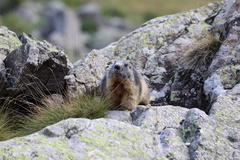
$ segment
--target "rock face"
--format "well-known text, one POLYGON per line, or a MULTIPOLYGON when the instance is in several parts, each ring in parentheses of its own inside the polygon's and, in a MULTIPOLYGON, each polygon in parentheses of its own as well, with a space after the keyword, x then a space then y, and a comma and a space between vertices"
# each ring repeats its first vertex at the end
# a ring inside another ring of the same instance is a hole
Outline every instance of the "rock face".
POLYGON ((203 88, 206 77, 201 76, 207 72, 207 65, 201 65, 194 67, 181 65, 181 58, 201 48, 206 44, 198 44, 200 41, 212 43, 209 39, 212 33, 212 25, 204 21, 211 17, 215 17, 221 8, 221 3, 216 3, 199 9, 179 14, 160 17, 147 22, 139 28, 121 39, 117 42, 111 44, 105 48, 100 50, 93 50, 83 61, 75 63, 74 69, 70 73, 75 76, 75 80, 71 78, 69 80, 69 87, 72 92, 76 91, 89 90, 99 85, 104 73, 108 62, 113 59, 131 59, 139 69, 145 76, 147 81, 149 82, 152 93, 152 104, 157 105, 171 104, 178 105, 190 108, 195 107, 203 109, 208 103, 201 99, 206 99, 203 88))
POLYGON ((65 88, 65 82, 64 77, 72 67, 72 65, 69 61, 63 50, 58 47, 51 44, 46 41, 41 42, 28 35, 24 34, 18 37, 13 33, 6 28, 2 27, 0 29, 2 33, 0 39, 2 47, 1 48, 2 53, 1 54, 2 61, 1 62, 1 79, 2 89, 0 93, 2 99, 7 96, 13 97, 22 94, 26 96, 31 96, 38 95, 42 93, 48 94, 53 93, 61 93, 65 88))
POLYGON ((238 1, 229 1, 227 2, 218 2, 198 9, 183 13, 156 18, 145 23, 138 29, 103 49, 99 50, 94 50, 83 60, 75 63, 74 68, 70 71, 70 75, 66 78, 69 82, 69 89, 74 95, 74 92, 93 90, 98 87, 101 80, 104 74, 107 64, 110 60, 117 59, 131 60, 138 68, 142 72, 150 86, 152 105, 176 105, 188 108, 198 108, 207 112, 209 111, 209 107, 219 94, 225 90, 233 88, 239 81, 239 57, 238 52, 239 48, 237 35, 239 35, 238 19, 238 1))
MULTIPOLYGON (((235 160, 240 159, 240 74, 239 36, 240 0, 235 0, 214 3, 198 9, 183 13, 156 18, 145 23, 138 29, 105 48, 91 51, 82 61, 78 61, 65 77, 67 84, 68 90, 73 96, 77 93, 96 90, 105 73, 108 62, 115 59, 131 60, 138 68, 148 82, 151 91, 152 107, 138 106, 132 112, 126 111, 109 111, 105 118, 93 120, 85 119, 68 119, 47 127, 40 131, 31 135, 0 142, 0 154, 3 159, 21 159, 25 158, 34 159, 146 159, 187 159, 191 160, 212 159, 223 160, 228 159, 235 160)), ((50 49, 42 48, 40 42, 32 44, 32 39, 23 34, 21 41, 27 42, 16 50, 7 48, 8 57, 4 60, 4 64, 13 59, 9 56, 18 57, 17 53, 26 48, 22 58, 16 58, 16 63, 11 62, 11 65, 6 65, 14 71, 10 72, 10 84, 7 80, 7 85, 16 85, 20 82, 11 77, 18 77, 21 81, 21 73, 27 70, 18 63, 34 66, 36 62, 43 63, 32 58, 26 58, 25 55, 37 53, 40 57, 42 50, 47 50, 50 61, 59 62, 61 56, 50 49)), ((62 66, 70 66, 67 62, 62 66)), ((64 57, 62 60, 67 61, 64 57)))
POLYGON ((1 97, 5 95, 6 95, 6 88, 10 87, 9 86, 7 82, 6 71, 5 66, 3 62, 3 61, 6 57, 7 54, 16 49, 21 45, 21 41, 18 38, 14 32, 10 31, 5 27, 0 27, 0 49, 0 80, 1 90, 0 95, 1 97))
MULTIPOLYGON (((51 126, 47 127, 40 131, 31 135, 25 137, 17 138, 0 143, 0 151, 1 159, 34 159, 101 159, 112 159, 116 158, 125 159, 191 159, 240 159, 240 153, 239 147, 240 143, 240 129, 229 126, 208 116, 202 111, 198 109, 188 109, 175 106, 148 107, 140 106, 131 112, 127 111, 118 111, 125 112, 120 120, 118 115, 115 113, 116 118, 121 121, 114 120, 115 118, 111 112, 108 114, 107 119, 98 119, 94 120, 84 119, 68 119, 51 126)), ((228 123, 231 121, 225 121, 228 123)))

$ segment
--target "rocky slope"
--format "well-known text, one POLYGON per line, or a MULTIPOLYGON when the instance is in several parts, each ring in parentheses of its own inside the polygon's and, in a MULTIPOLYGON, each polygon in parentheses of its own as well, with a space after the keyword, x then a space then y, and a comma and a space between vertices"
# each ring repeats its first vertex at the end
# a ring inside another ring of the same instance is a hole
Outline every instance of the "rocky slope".
MULTIPOLYGON (((133 61, 148 82, 151 92, 152 107, 139 106, 132 111, 110 111, 105 118, 93 120, 85 119, 68 119, 60 122, 31 135, 0 142, 0 151, 1 159, 90 159, 218 159, 240 159, 240 53, 239 39, 240 35, 240 1, 234 0, 214 3, 198 9, 183 13, 156 18, 145 23, 141 27, 103 49, 90 52, 83 60, 75 63, 73 67, 65 77, 67 89, 74 97, 75 93, 96 90, 105 72, 105 68, 110 60, 119 59, 125 59, 133 61)), ((21 47, 14 51, 21 43, 13 33, 4 28, 4 32, 10 33, 9 39, 1 41, 6 43, 1 51, 10 56, 21 51, 21 47), (9 41, 12 36, 15 41, 9 41)), ((0 83, 11 85, 8 79, 0 83)))

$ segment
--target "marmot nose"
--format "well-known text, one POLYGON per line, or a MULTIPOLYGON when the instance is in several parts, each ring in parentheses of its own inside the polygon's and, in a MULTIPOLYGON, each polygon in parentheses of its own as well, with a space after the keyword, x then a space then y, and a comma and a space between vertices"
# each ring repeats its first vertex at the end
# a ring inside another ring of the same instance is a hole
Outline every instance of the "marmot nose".
POLYGON ((120 66, 119 65, 115 65, 114 67, 116 70, 120 70, 120 66))

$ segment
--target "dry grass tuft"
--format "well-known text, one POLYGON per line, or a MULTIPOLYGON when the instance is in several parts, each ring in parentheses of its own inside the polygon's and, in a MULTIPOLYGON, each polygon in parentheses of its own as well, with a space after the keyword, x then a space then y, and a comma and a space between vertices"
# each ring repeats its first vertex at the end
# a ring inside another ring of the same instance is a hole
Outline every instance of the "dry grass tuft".
MULTIPOLYGON (((104 117, 110 106, 106 100, 100 97, 92 95, 86 94, 86 95, 75 97, 77 98, 68 98, 65 102, 61 103, 56 103, 58 102, 46 100, 47 98, 43 101, 41 105, 37 105, 33 103, 26 101, 27 105, 31 104, 31 109, 27 109, 28 113, 27 115, 20 114, 17 112, 13 112, 9 110, 0 110, 0 141, 6 140, 15 137, 24 136, 33 133, 42 129, 47 126, 51 125, 65 119, 72 118, 85 118, 94 119, 104 117)), ((11 104, 14 101, 12 100, 11 104)))
POLYGON ((214 37, 209 35, 210 36, 204 37, 205 38, 199 40, 194 47, 194 49, 189 50, 183 57, 180 61, 180 65, 186 70, 194 70, 202 66, 208 66, 211 64, 212 60, 216 53, 219 49, 221 43, 215 38, 214 37))

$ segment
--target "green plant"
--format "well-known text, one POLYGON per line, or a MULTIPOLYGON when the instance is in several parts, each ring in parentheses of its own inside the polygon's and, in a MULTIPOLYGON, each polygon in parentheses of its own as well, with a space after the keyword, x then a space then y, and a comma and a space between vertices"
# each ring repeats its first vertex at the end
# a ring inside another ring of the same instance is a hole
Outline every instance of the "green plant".
POLYGON ((1 107, 0 112, 0 141, 6 140, 8 139, 10 134, 12 134, 12 127, 13 127, 10 121, 10 115, 9 117, 8 113, 4 112, 4 111, 1 107))
MULTIPOLYGON (((8 111, 7 110, 3 112, 3 108, 0 113, 1 117, 0 122, 0 141, 9 139, 18 136, 22 136, 27 135, 40 130, 47 126, 68 118, 85 118, 94 119, 104 117, 109 107, 109 105, 107 101, 101 97, 85 94, 86 95, 79 96, 75 98, 68 98, 67 101, 61 104, 51 101, 45 99, 41 105, 37 105, 33 103, 23 100, 29 105, 31 105, 31 109, 28 109, 29 113, 26 115, 20 114, 20 117, 17 112, 13 113, 8 111)), ((13 100, 10 102, 14 104, 13 100)))
POLYGON ((83 19, 82 22, 81 30, 85 32, 93 33, 97 31, 98 27, 96 22, 94 20, 88 19, 83 19))
POLYGON ((1 22, 3 24, 0 24, 6 26, 11 30, 12 30, 18 34, 22 33, 23 32, 30 33, 31 31, 31 30, 36 26, 27 20, 23 19, 16 14, 17 13, 11 12, 7 12, 9 13, 5 13, 2 17, 1 22))
POLYGON ((85 118, 94 119, 104 117, 106 112, 108 108, 107 102, 103 99, 99 97, 88 95, 82 95, 84 96, 79 96, 75 98, 70 98, 67 103, 66 101, 65 103, 56 105, 55 103, 44 102, 44 107, 40 106, 36 106, 34 110, 30 115, 25 117, 22 121, 22 126, 20 130, 21 135, 24 135, 32 133, 37 131, 45 127, 58 122, 65 119, 70 118, 85 118))

